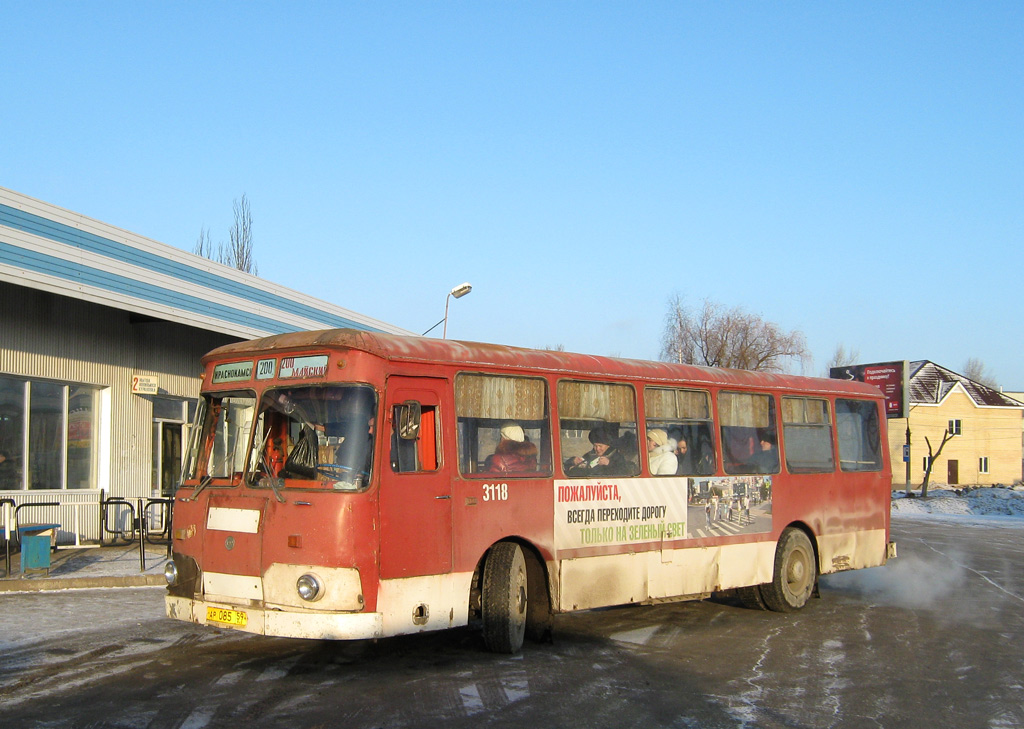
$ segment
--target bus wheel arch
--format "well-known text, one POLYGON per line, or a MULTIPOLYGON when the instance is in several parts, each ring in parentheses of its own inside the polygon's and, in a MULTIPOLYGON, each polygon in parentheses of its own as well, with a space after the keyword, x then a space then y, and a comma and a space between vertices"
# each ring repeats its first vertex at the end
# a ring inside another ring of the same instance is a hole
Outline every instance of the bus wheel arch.
POLYGON ((484 640, 489 651, 504 653, 516 653, 521 647, 525 636, 536 642, 550 640, 553 618, 545 564, 535 549, 524 541, 504 540, 494 544, 484 556, 478 570, 478 598, 479 612, 482 619, 484 640))
POLYGON ((773 568, 773 577, 771 582, 759 586, 760 596, 768 609, 778 612, 792 612, 803 608, 817 588, 818 562, 816 543, 813 534, 803 524, 792 524, 782 531, 777 545, 773 568))

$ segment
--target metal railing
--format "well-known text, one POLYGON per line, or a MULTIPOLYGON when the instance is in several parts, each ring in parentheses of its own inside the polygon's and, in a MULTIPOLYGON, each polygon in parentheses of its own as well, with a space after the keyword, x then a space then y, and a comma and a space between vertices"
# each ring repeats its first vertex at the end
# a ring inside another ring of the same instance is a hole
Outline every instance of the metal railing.
POLYGON ((156 545, 166 543, 167 554, 170 558, 172 545, 171 534, 173 499, 160 497, 139 497, 135 498, 117 497, 106 498, 101 490, 100 497, 100 541, 101 547, 108 534, 113 536, 111 543, 116 544, 120 539, 128 543, 136 542, 139 548, 140 571, 145 571, 145 547, 147 543, 156 545))

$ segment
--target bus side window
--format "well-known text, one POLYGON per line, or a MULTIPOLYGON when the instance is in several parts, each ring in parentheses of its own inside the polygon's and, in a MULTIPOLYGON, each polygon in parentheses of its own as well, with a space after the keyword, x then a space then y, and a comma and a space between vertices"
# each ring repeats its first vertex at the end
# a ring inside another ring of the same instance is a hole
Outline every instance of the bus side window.
POLYGON ((836 421, 841 471, 880 471, 882 466, 882 456, 880 438, 880 422, 877 405, 872 401, 836 399, 836 421))
POLYGON ((619 383, 561 380, 557 384, 560 438, 564 473, 571 478, 590 478, 635 476, 639 474, 637 431, 637 416, 635 391, 631 386, 619 383))
POLYGON ((766 394, 750 393, 720 392, 718 396, 719 413, 724 470, 730 474, 770 474, 779 472, 778 443, 775 421, 775 405, 773 397, 766 394))
POLYGON ((483 374, 459 374, 456 379, 455 394, 459 470, 464 475, 485 478, 536 478, 551 473, 551 445, 547 385, 544 379, 483 374))
POLYGON ((827 399, 785 396, 782 400, 783 430, 787 469, 793 473, 828 473, 834 470, 831 421, 827 399))
POLYGON ((420 404, 420 426, 415 438, 409 439, 400 437, 399 428, 401 405, 395 406, 392 419, 391 454, 392 470, 397 473, 430 472, 438 470, 439 466, 437 428, 437 407, 420 404))
POLYGON ((669 444, 673 446, 677 461, 677 467, 674 475, 711 475, 716 469, 713 426, 709 393, 705 391, 657 387, 645 387, 644 396, 648 430, 661 429, 666 432, 669 444))

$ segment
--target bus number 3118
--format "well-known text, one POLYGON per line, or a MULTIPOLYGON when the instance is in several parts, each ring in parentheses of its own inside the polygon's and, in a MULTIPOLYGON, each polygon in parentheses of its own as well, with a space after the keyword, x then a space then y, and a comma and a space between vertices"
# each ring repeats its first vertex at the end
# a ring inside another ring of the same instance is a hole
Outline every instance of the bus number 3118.
POLYGON ((499 484, 483 484, 483 501, 505 501, 508 497, 508 483, 501 483, 499 484))

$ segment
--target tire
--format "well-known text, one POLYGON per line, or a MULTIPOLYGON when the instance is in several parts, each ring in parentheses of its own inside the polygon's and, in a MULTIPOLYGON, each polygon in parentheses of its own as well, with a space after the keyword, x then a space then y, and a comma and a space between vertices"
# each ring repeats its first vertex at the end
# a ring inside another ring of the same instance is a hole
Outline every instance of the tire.
POLYGON ((748 609, 761 610, 763 611, 769 609, 762 596, 760 585, 754 585, 752 586, 738 588, 736 592, 737 596, 744 607, 748 609))
POLYGON ((771 610, 779 612, 792 612, 803 608, 813 592, 816 583, 817 573, 814 549, 807 535, 799 529, 791 528, 783 532, 778 544, 775 559, 773 581, 760 586, 760 592, 766 606, 771 610))
POLYGON ((515 654, 523 645, 527 619, 528 598, 527 568, 524 555, 519 545, 512 542, 500 542, 491 548, 484 567, 482 597, 483 636, 487 649, 496 653, 515 654))

